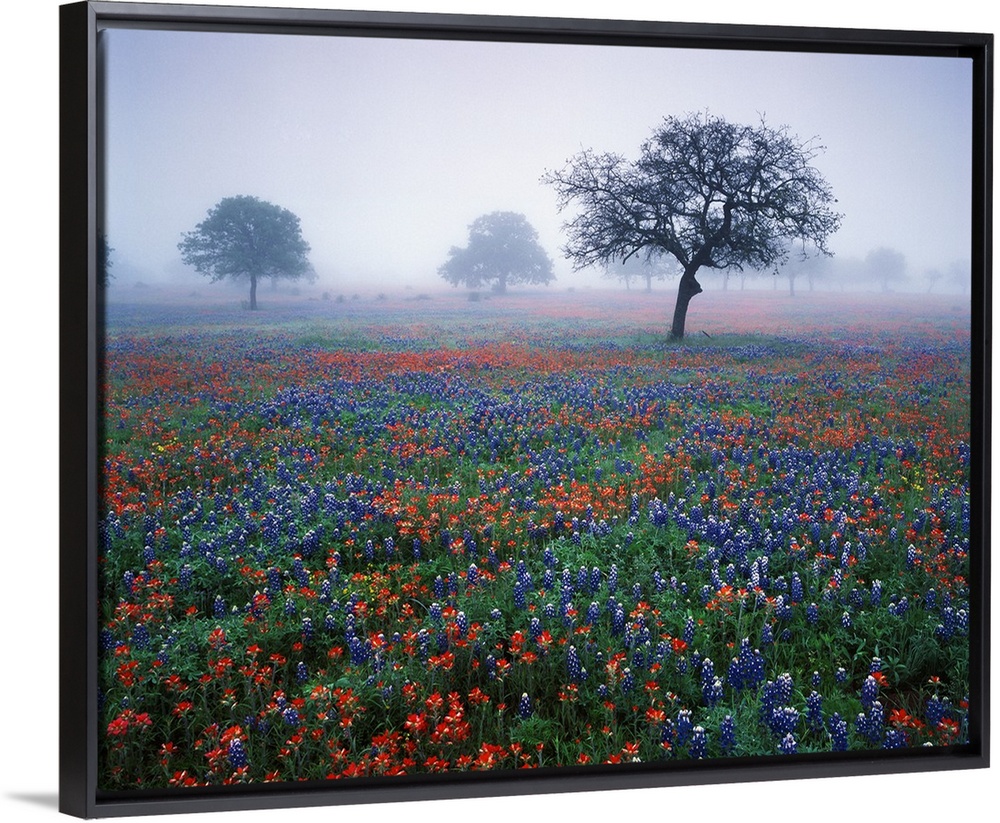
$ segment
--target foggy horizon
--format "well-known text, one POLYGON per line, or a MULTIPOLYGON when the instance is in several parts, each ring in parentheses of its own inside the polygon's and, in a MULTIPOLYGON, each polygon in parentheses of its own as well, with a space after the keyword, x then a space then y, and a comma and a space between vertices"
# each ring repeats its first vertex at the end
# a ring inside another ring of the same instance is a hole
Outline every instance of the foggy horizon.
MULTIPOLYGON (((908 280, 893 284, 897 291, 963 291, 948 280, 956 265, 967 269, 971 239, 971 61, 957 58, 773 53, 592 46, 125 30, 102 32, 105 73, 105 227, 112 253, 112 297, 133 283, 198 287, 205 298, 219 287, 182 264, 176 244, 223 198, 247 193, 295 212, 318 279, 310 288, 340 292, 447 287, 436 273, 452 246, 465 246, 471 221, 491 211, 524 213, 555 266, 553 289, 624 287, 592 270, 577 272, 563 255, 563 224, 574 212, 558 213, 556 192, 539 179, 585 149, 637 158, 641 144, 667 116, 703 111, 742 123, 765 122, 827 147, 812 163, 830 182, 844 225, 831 237, 832 272, 857 267, 872 250, 885 247, 905 255, 908 280)), ((705 289, 718 288, 722 273, 702 270, 705 289)), ((751 286, 771 289, 771 274, 760 274, 751 286)), ((853 278, 864 292, 878 287, 853 278)), ((833 279, 817 288, 841 288, 833 279)))

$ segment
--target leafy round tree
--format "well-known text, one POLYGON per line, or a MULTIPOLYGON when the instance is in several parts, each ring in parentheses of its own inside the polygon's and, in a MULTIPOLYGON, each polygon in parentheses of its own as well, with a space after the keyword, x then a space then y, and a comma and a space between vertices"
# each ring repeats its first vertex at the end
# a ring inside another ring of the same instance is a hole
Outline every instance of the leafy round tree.
POLYGON ((504 293, 509 285, 524 284, 547 284, 555 279, 551 260, 539 244, 537 232, 522 214, 498 211, 478 217, 469 227, 469 242, 465 248, 451 247, 448 259, 439 269, 439 274, 454 287, 463 284, 470 288, 489 286, 496 292, 504 293))
POLYGON ((701 268, 733 270, 774 267, 788 258, 788 241, 795 239, 810 243, 820 254, 829 255, 826 239, 839 228, 841 216, 830 207, 835 202, 829 184, 811 163, 823 147, 791 136, 785 128, 740 125, 710 115, 692 114, 682 117, 668 116, 641 148, 639 160, 629 161, 618 155, 587 150, 572 158, 563 170, 547 173, 542 179, 557 189, 560 209, 577 202, 581 212, 564 226, 570 239, 564 251, 577 268, 626 260, 638 253, 653 251, 672 256, 682 269, 671 330, 672 338, 683 339, 688 302, 703 289, 695 277, 701 268))
POLYGON ((214 282, 228 277, 236 279, 247 278, 250 283, 250 309, 257 310, 256 291, 259 280, 266 277, 295 279, 313 272, 307 256, 311 246, 302 238, 299 218, 289 210, 251 196, 242 195, 222 199, 192 231, 185 233, 179 247, 184 262, 214 282))
POLYGON ((892 284, 906 280, 906 257, 898 251, 887 247, 880 247, 871 251, 866 255, 865 262, 866 273, 868 277, 878 283, 883 292, 888 292, 892 290, 892 284))

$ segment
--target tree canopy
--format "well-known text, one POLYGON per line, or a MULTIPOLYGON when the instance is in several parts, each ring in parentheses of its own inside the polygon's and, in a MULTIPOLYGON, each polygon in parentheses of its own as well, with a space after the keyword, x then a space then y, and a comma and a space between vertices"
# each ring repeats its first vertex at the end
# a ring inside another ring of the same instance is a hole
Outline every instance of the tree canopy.
POLYGON ((178 247, 184 262, 214 282, 226 278, 247 278, 250 282, 250 309, 257 309, 256 290, 260 278, 297 278, 313 272, 307 257, 311 247, 302 237, 299 218, 289 210, 251 196, 241 195, 222 199, 192 231, 185 233, 178 247))
POLYGON ((798 239, 812 244, 820 254, 830 255, 826 239, 839 228, 841 216, 830 207, 835 201, 828 182, 811 163, 823 148, 814 141, 802 141, 782 127, 740 125, 706 114, 667 117, 641 147, 639 160, 631 161, 619 155, 586 150, 572 158, 562 170, 547 173, 542 180, 557 189, 560 211, 576 203, 580 212, 564 226, 569 239, 564 251, 578 269, 615 260, 624 261, 638 253, 651 250, 672 256, 682 268, 671 332, 673 339, 683 338, 688 302, 703 289, 695 277, 699 269, 769 268, 787 259, 789 240, 798 239))
POLYGON ((447 261, 438 269, 440 275, 454 286, 463 284, 470 288, 491 287, 498 292, 505 292, 508 286, 519 284, 547 284, 555 279, 551 260, 539 243, 537 233, 524 215, 512 212, 496 211, 479 217, 470 225, 468 245, 462 248, 451 247, 447 261))
POLYGON ((870 251, 866 256, 865 261, 866 274, 869 279, 878 283, 883 292, 891 292, 893 284, 903 282, 906 278, 906 258, 900 251, 886 247, 880 247, 870 251))

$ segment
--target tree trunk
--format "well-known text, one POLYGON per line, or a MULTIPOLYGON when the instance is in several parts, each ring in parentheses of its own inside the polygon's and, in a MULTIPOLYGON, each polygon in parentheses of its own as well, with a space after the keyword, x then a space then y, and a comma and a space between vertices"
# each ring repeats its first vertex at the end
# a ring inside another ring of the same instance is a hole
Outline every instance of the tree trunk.
POLYGON ((495 287, 496 293, 502 294, 506 294, 506 280, 507 278, 505 274, 501 274, 498 278, 498 281, 495 287))
POLYGON ((257 286, 257 279, 255 274, 251 274, 250 279, 251 284, 250 299, 250 310, 257 310, 256 292, 257 286))
POLYGON ((690 300, 697 294, 702 292, 702 288, 695 278, 696 267, 685 271, 680 280, 670 336, 675 340, 680 340, 684 337, 686 314, 690 300))
POLYGON ((646 292, 649 293, 652 289, 651 285, 652 281, 652 275, 647 273, 645 276, 646 280, 646 292))
POLYGON ((795 297, 795 287, 794 285, 795 279, 793 276, 789 276, 789 284, 790 296, 795 297))

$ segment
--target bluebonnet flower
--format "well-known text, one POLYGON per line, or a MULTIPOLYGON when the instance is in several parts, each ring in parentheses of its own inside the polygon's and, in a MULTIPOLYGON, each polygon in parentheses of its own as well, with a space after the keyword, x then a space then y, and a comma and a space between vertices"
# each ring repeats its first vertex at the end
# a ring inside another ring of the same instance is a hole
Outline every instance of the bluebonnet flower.
POLYGON ((469 627, 469 621, 464 611, 459 611, 456 616, 456 624, 458 631, 459 637, 463 638, 467 635, 469 627))
POLYGON ((703 759, 706 755, 707 745, 705 729, 700 725, 694 727, 692 731, 692 737, 689 749, 690 756, 695 759, 703 759))
POLYGON ((292 705, 287 705, 282 712, 282 718, 289 726, 299 726, 300 719, 297 711, 292 705))
POLYGON ((293 562, 293 575, 300 586, 307 586, 309 582, 309 576, 304 566, 303 562, 300 558, 296 557, 293 562))
POLYGON ((527 693, 522 693, 519 703, 518 709, 519 715, 522 719, 530 718, 532 714, 532 706, 531 701, 527 693))
POLYGON ((513 592, 513 602, 515 607, 519 610, 523 610, 527 607, 526 598, 526 587, 519 581, 514 583, 513 592))
POLYGON ((356 636, 352 636, 348 641, 349 652, 352 665, 359 665, 365 662, 369 657, 369 648, 366 642, 356 636))
POLYGON ((880 702, 875 701, 867 712, 858 713, 855 723, 858 733, 865 737, 871 745, 878 746, 882 743, 884 728, 884 710, 880 702))
POLYGON ((132 632, 131 639, 132 644, 141 650, 149 650, 151 640, 149 631, 145 624, 139 623, 134 628, 132 632))
POLYGON ((845 667, 838 667, 835 672, 835 679, 838 684, 844 684, 847 680, 847 673, 845 667))
POLYGON ((906 731, 902 729, 892 729, 886 732, 882 748, 889 749, 906 748, 909 744, 909 740, 906 731))
POLYGON ((850 629, 852 625, 852 621, 850 613, 847 611, 842 612, 841 622, 844 629, 850 629))
POLYGON ((720 723, 720 745, 724 753, 730 753, 735 746, 735 722, 731 715, 727 714, 720 723))
POLYGON ((770 623, 765 622, 762 627, 760 642, 762 646, 768 646, 774 643, 773 631, 770 623))
POLYGON ((567 671, 569 679, 573 683, 579 683, 582 679, 582 667, 576 647, 571 645, 567 651, 567 671))
POLYGON ((804 597, 804 591, 802 581, 797 573, 793 572, 791 579, 790 597, 793 603, 799 603, 803 601, 804 597))
POLYGON ((718 677, 714 677, 710 685, 703 687, 703 698, 707 706, 714 706, 722 700, 724 696, 724 692, 722 680, 718 677))
POLYGON ((769 721, 769 725, 775 736, 780 737, 794 733, 797 729, 800 718, 800 714, 794 707, 788 706, 772 709, 769 721))
POLYGON ((304 616, 302 620, 302 624, 301 628, 303 639, 307 644, 313 640, 314 632, 312 621, 310 617, 304 616))
POLYGON ((810 694, 807 698, 806 702, 807 710, 807 717, 806 721, 810 728, 814 729, 821 729, 823 726, 822 703, 823 703, 822 696, 814 690, 810 694))
POLYGON ((696 625, 693 616, 689 615, 686 620, 682 635, 682 639, 689 645, 693 643, 696 625))
POLYGON ((832 751, 846 751, 848 747, 848 725, 846 721, 842 719, 839 713, 834 713, 830 719, 828 725, 828 729, 830 734, 832 751))
POLYGON ((635 683, 633 674, 630 668, 625 668, 623 674, 621 685, 622 693, 626 695, 633 691, 635 683))
POLYGON ((956 612, 956 617, 959 629, 963 632, 967 632, 969 627, 969 614, 967 610, 962 608, 956 612))
POLYGON ((237 770, 246 767, 248 763, 248 758, 243 741, 239 738, 233 738, 229 743, 227 751, 227 758, 229 763, 233 770, 237 770))
POLYGON ((683 709, 679 711, 676 723, 676 739, 679 746, 686 746, 692 735, 694 727, 690 710, 683 709))
POLYGON ((781 740, 778 747, 781 754, 795 754, 797 750, 797 743, 793 734, 788 733, 781 740))
POLYGON ((867 711, 871 709, 872 705, 876 700, 878 696, 878 684, 875 678, 871 674, 866 677, 861 689, 861 701, 863 708, 867 711))
POLYGON ((526 589, 530 590, 533 586, 532 577, 523 559, 518 561, 515 572, 515 576, 517 583, 519 583, 526 589))
POLYGON ((613 635, 618 636, 624 632, 625 626, 625 613, 621 604, 617 604, 612 616, 612 631, 613 635))
POLYGON ((308 671, 305 663, 300 661, 296 666, 296 679, 298 683, 304 683, 308 678, 308 671))
POLYGON ((948 715, 948 702, 942 701, 936 693, 927 701, 925 715, 926 721, 928 726, 933 729, 948 715))
POLYGON ((587 624, 593 626, 600 620, 600 605, 596 602, 592 601, 587 610, 586 619, 587 624))

